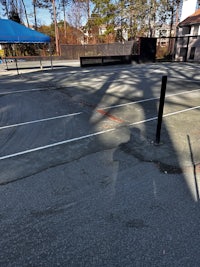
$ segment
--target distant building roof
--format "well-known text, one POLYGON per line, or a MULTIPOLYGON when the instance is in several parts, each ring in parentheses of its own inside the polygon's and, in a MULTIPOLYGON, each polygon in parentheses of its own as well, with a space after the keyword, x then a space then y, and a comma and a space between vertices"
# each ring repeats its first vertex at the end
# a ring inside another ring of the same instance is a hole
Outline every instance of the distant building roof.
POLYGON ((197 11, 190 16, 186 18, 186 19, 181 22, 180 22, 178 26, 181 27, 190 25, 199 24, 200 24, 200 9, 198 9, 197 11))

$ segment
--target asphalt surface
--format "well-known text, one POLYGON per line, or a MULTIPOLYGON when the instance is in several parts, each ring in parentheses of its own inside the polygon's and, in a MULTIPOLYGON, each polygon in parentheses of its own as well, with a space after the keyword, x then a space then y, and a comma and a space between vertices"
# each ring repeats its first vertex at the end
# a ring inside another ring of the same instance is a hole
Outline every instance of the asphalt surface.
POLYGON ((0 222, 0 266, 200 266, 199 246, 200 238, 199 230, 200 212, 199 208, 200 182, 200 96, 200 77, 198 64, 178 63, 127 65, 90 68, 79 68, 79 62, 64 62, 54 62, 53 70, 47 61, 42 71, 38 62, 34 62, 31 69, 30 63, 21 62, 17 73, 13 62, 7 71, 4 65, 0 65, 0 222), (167 75, 168 79, 160 144, 156 145, 155 140, 162 75, 167 75))

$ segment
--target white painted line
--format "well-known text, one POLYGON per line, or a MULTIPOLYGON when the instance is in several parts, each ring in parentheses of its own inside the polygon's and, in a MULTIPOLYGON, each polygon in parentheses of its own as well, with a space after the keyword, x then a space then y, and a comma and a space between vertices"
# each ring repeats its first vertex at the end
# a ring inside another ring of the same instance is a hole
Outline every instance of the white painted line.
POLYGON ((43 91, 54 90, 57 88, 53 87, 48 87, 50 88, 39 88, 33 89, 23 90, 11 91, 5 92, 1 92, 0 95, 17 94, 15 93, 19 93, 30 92, 39 91, 43 91))
MULTIPOLYGON (((146 102, 159 99, 160 97, 160 96, 158 97, 154 97, 140 100, 126 103, 122 104, 109 106, 105 107, 100 107, 97 109, 109 109, 121 107, 130 105, 134 105, 134 104, 146 102)), ((175 96, 179 95, 192 93, 196 91, 200 91, 200 89, 193 89, 195 90, 186 91, 173 94, 166 95, 166 98, 175 96)))
MULTIPOLYGON (((21 126, 31 124, 48 121, 58 119, 67 117, 72 116, 74 116, 82 114, 82 112, 78 112, 78 113, 69 114, 55 117, 38 120, 31 121, 27 122, 10 125, 8 125, 0 127, 0 130, 9 128, 21 126)), ((150 98, 136 101, 122 104, 99 108, 97 109, 103 109, 103 110, 107 109, 111 109, 125 106, 129 105, 133 105, 134 104, 146 102, 159 99, 161 97, 152 97, 154 98, 150 98)), ((200 89, 193 89, 195 90, 186 91, 174 94, 167 95, 166 98, 169 97, 175 96, 179 95, 192 93, 200 90, 200 89)), ((36 89, 31 89, 34 90, 38 90, 36 89)))
POLYGON ((143 120, 136 122, 128 124, 128 126, 130 126, 139 124, 147 122, 152 121, 157 119, 157 115, 156 117, 152 117, 148 119, 143 120))
MULTIPOLYGON (((168 113, 163 115, 163 117, 167 117, 175 115, 186 112, 193 110, 198 109, 200 108, 200 106, 196 106, 194 107, 189 108, 182 110, 181 110, 174 112, 168 113)), ((129 124, 129 126, 134 125, 135 125, 151 121, 155 120, 159 117, 155 116, 157 117, 154 117, 147 119, 137 122, 136 122, 129 124)))
POLYGON ((136 101, 126 103, 122 104, 115 105, 104 107, 100 107, 97 109, 109 109, 121 107, 135 104, 139 103, 146 102, 154 100, 159 99, 159 97, 154 97, 152 98, 144 99, 136 101))
POLYGON ((166 117, 179 114, 182 113, 193 110, 198 109, 200 108, 200 106, 197 106, 189 108, 182 110, 178 111, 166 114, 163 115, 163 117, 166 117))
POLYGON ((95 136, 96 136, 109 132, 116 130, 116 128, 112 128, 114 129, 109 129, 107 130, 94 133, 78 137, 70 139, 55 143, 44 146, 39 147, 28 150, 27 150, 12 154, 0 157, 0 160, 2 160, 6 159, 11 158, 22 155, 37 151, 40 151, 45 149, 54 147, 65 144, 81 140, 95 136))
POLYGON ((30 121, 16 124, 8 125, 0 127, 0 131, 1 130, 9 128, 21 126, 26 125, 37 123, 42 122, 51 121, 49 120, 54 120, 58 119, 65 118, 72 116, 74 116, 82 114, 82 112, 77 112, 79 113, 75 113, 63 115, 54 117, 47 118, 43 119, 30 121))
MULTIPOLYGON (((50 87, 45 88, 41 87, 41 88, 30 89, 13 91, 3 92, 0 93, 0 95, 4 95, 20 93, 25 93, 37 91, 43 91, 52 90, 56 90, 57 88, 56 86, 48 85, 46 85, 50 87)), ((105 81, 101 79, 96 81, 95 80, 91 82, 94 83, 95 83, 95 87, 100 84, 100 85, 105 84, 113 84, 114 87, 115 85, 114 83, 121 81, 120 82, 125 78, 122 77, 115 80, 109 80, 105 81)), ((73 85, 79 84, 82 85, 87 84, 92 81, 91 80, 87 81, 71 81, 70 83, 71 87, 73 85)), ((184 82, 189 81, 195 83, 199 83, 200 81, 191 79, 190 78, 186 79, 184 77, 180 76, 179 80, 184 82)), ((136 76, 140 79, 144 77, 146 77, 146 75, 140 75, 134 74, 136 75, 131 78, 135 79, 135 76, 136 76)), ((152 74, 156 72, 158 70, 161 72, 165 72, 167 70, 164 70, 154 69, 153 71, 152 69, 152 74)), ((99 70, 94 70, 92 71, 100 71, 107 72, 107 70, 101 69, 99 70)), ((170 79, 176 79, 177 82, 177 75, 176 77, 170 76, 170 79)), ((84 70, 83 72, 91 72, 92 70, 84 70)), ((124 69, 123 66, 122 68, 118 68, 118 70, 124 69)), ((116 72, 113 72, 109 74, 111 75, 115 73, 116 72)), ((68 87, 69 85, 65 86, 68 87)), ((125 70, 127 70, 126 67, 125 70)), ((129 84, 130 86, 132 85, 130 84, 129 84)), ((107 78, 106 76, 105 78, 107 78)), ((58 89, 60 89, 59 87, 58 89)))
MULTIPOLYGON (((100 135, 106 133, 114 131, 120 128, 112 128, 110 129, 82 136, 70 139, 55 143, 44 146, 39 147, 28 150, 23 151, 16 153, 0 157, 0 160, 3 160, 11 158, 22 155, 28 154, 36 151, 40 151, 45 149, 54 147, 65 144, 69 143, 86 139, 91 137, 100 135)), ((193 107, 175 112, 169 113, 162 116, 165 117, 166 117, 189 111, 193 110, 198 109, 200 108, 200 106, 195 106, 197 107, 193 107)), ((129 124, 126 126, 130 126, 139 124, 144 123, 155 120, 157 119, 157 115, 156 117, 154 117, 136 122, 129 124)))

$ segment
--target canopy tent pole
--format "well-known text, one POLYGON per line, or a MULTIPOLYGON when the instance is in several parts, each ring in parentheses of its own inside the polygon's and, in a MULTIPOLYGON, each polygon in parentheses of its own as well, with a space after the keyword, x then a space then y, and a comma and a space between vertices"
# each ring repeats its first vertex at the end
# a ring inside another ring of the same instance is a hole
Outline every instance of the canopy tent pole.
POLYGON ((40 69, 43 70, 42 59, 40 55, 39 59, 40 57, 40 69))
POLYGON ((19 76, 19 71, 17 62, 17 58, 13 59, 15 60, 17 73, 19 76))
POLYGON ((6 68, 8 71, 8 66, 6 57, 5 58, 6 68))
POLYGON ((36 46, 38 50, 39 54, 39 55, 40 69, 43 70, 42 59, 39 45, 37 42, 36 46))
MULTIPOLYGON (((0 32, 0 43, 6 44, 21 43, 50 43, 51 40, 50 37, 45 34, 42 33, 35 30, 30 29, 23 25, 14 21, 7 19, 1 19, 0 17, 0 29, 4 29, 4 30, 0 32)), ((41 57, 40 59, 40 66, 42 70, 42 66, 41 57)), ((16 66, 18 69, 17 63, 16 61, 16 66)), ((8 65, 7 68, 8 70, 8 65)))
POLYGON ((49 43, 49 48, 50 54, 51 68, 52 69, 53 69, 53 65, 52 54, 51 43, 49 43))
MULTIPOLYGON (((20 44, 33 43, 31 44, 40 43, 49 43, 50 45, 51 40, 52 39, 48 36, 42 33, 32 29, 28 28, 23 25, 11 20, 5 19, 1 19, 0 17, 0 28, 5 30, 0 32, 0 43, 7 44, 20 44)), ((51 67, 53 70, 52 55, 51 46, 50 49, 51 67)), ((18 64, 16 58, 15 61, 17 72, 19 74, 18 64)), ((42 62, 42 58, 40 54, 40 68, 43 69, 42 62)), ((7 63, 7 59, 6 62, 7 70, 9 69, 7 63)))

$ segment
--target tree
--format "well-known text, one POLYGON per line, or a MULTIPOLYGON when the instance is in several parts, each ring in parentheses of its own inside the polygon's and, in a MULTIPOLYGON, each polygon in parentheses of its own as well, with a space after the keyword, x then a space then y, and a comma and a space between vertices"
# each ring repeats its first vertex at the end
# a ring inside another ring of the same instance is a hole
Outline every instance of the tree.
POLYGON ((172 34, 173 25, 177 25, 178 23, 179 15, 181 0, 162 0, 162 2, 161 2, 164 8, 164 12, 162 12, 162 19, 164 22, 169 21, 170 25, 170 38, 172 34))
POLYGON ((38 4, 37 3, 38 1, 37 0, 33 0, 32 3, 33 7, 34 21, 34 27, 37 31, 38 26, 37 19, 37 14, 36 9, 38 4))
POLYGON ((114 0, 116 1, 108 0, 102 0, 104 1, 97 0, 93 0, 94 6, 95 4, 94 12, 99 14, 100 19, 98 19, 97 23, 103 23, 107 25, 107 30, 106 34, 118 32, 116 38, 121 41, 123 40, 123 33, 124 31, 128 32, 128 38, 131 39, 140 34, 144 34, 143 32, 147 30, 148 20, 146 19, 148 12, 149 6, 147 0, 114 0))
POLYGON ((26 21, 29 28, 29 21, 26 8, 24 1, 25 0, 0 0, 0 2, 3 8, 4 14, 6 17, 19 23, 22 23, 23 21, 23 15, 25 15, 26 21))
POLYGON ((148 1, 146 0, 130 0, 132 1, 127 1, 126 6, 127 21, 127 22, 129 29, 129 38, 131 39, 137 36, 143 36, 148 30, 148 24, 149 8, 148 1))
POLYGON ((94 7, 92 16, 91 17, 86 26, 90 32, 94 31, 94 30, 96 26, 96 34, 98 32, 97 29, 98 29, 102 26, 103 26, 107 29, 106 30, 104 33, 106 39, 109 39, 108 36, 113 36, 115 32, 116 18, 116 13, 118 8, 117 3, 111 0, 103 0, 101 1, 97 0, 93 0, 94 7))
POLYGON ((26 8, 24 1, 25 0, 21 0, 21 2, 23 6, 24 12, 26 19, 28 27, 30 27, 27 13, 26 8))
MULTIPOLYGON (((116 41, 122 41, 128 39, 132 39, 138 36, 144 36, 155 37, 155 30, 158 24, 168 23, 171 27, 170 34, 171 37, 173 26, 177 23, 180 3, 183 0, 32 0, 32 7, 34 19, 34 25, 35 29, 38 29, 38 8, 44 8, 48 10, 54 26, 54 35, 57 53, 59 54, 59 40, 62 33, 62 42, 68 42, 69 36, 68 27, 72 26, 70 32, 74 31, 74 36, 79 34, 81 28, 89 35, 87 40, 93 43, 101 41, 113 41, 114 35, 116 41), (104 29, 103 33, 99 33, 101 29, 104 29), (127 34, 126 38, 124 35, 125 31, 127 34)), ((10 18, 23 24, 23 18, 26 18, 27 25, 29 25, 29 18, 24 0, 0 0, 0 4, 2 5, 4 14, 9 18, 10 18)))
POLYGON ((63 11, 64 25, 64 36, 66 40, 67 34, 67 29, 66 14, 66 7, 68 3, 68 0, 60 0, 60 5, 63 11))
POLYGON ((3 8, 4 14, 4 16, 9 17, 9 6, 8 1, 4 0, 0 0, 0 2, 3 8))

